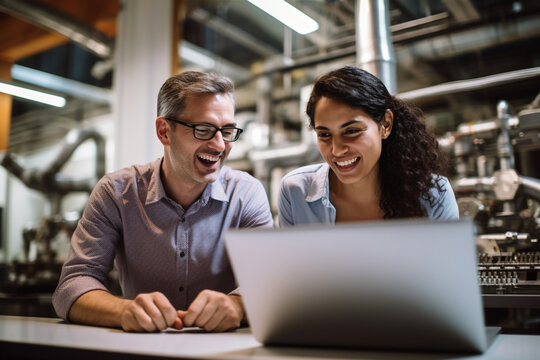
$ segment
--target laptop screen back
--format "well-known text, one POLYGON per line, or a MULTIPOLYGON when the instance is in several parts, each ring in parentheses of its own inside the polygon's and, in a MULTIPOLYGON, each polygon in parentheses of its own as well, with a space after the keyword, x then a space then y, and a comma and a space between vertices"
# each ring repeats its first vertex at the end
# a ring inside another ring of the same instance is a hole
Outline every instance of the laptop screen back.
POLYGON ((481 352, 487 347, 480 290, 477 279, 476 256, 472 223, 468 221, 436 222, 425 220, 398 220, 373 223, 361 223, 331 226, 316 225, 274 230, 230 230, 225 237, 226 245, 243 298, 251 328, 256 339, 264 344, 424 350, 481 352))

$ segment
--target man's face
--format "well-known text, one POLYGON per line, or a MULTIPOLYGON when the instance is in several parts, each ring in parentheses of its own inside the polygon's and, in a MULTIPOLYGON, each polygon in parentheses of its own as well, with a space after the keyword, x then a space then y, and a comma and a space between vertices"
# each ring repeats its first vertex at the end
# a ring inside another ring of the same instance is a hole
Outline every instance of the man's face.
MULTIPOLYGON (((209 140, 199 140, 194 137, 192 128, 179 124, 175 124, 175 128, 170 130, 170 144, 165 150, 165 154, 170 163, 173 177, 171 181, 180 181, 186 185, 205 185, 216 180, 220 169, 229 153, 232 146, 232 142, 224 142, 221 131, 217 131, 213 138, 209 140)), ((213 125, 219 128, 236 126, 234 119, 234 107, 230 96, 226 94, 219 94, 215 95, 205 95, 187 98, 185 109, 176 119, 192 124, 200 123, 213 125)))

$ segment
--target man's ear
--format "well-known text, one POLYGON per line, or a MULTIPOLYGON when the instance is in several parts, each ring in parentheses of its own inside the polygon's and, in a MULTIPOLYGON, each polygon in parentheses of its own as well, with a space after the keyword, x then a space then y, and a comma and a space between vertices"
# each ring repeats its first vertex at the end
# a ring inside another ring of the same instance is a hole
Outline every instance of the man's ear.
POLYGON ((382 140, 383 139, 385 139, 389 137, 391 133, 393 125, 393 114, 391 110, 387 109, 385 113, 384 117, 381 122, 381 131, 380 131, 382 140))
POLYGON ((164 118, 162 117, 157 117, 155 123, 156 129, 156 133, 158 138, 163 145, 169 145, 170 143, 170 130, 171 130, 169 122, 164 118))

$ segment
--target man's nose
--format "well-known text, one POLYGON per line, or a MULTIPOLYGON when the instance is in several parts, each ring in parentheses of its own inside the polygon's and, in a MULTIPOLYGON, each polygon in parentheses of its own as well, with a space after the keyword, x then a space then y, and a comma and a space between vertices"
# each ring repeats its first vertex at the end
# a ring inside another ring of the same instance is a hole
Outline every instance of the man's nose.
POLYGON ((221 131, 217 130, 215 134, 212 139, 209 140, 210 146, 214 149, 220 152, 224 150, 225 148, 225 142, 223 139, 223 135, 221 131))

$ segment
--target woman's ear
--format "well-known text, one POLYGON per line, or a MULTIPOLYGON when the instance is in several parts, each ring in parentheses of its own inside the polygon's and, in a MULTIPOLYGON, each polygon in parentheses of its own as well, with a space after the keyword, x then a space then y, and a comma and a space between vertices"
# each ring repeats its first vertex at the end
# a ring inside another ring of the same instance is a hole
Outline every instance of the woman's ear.
POLYGON ((169 136, 170 126, 169 122, 164 118, 162 117, 157 117, 155 123, 156 129, 156 133, 159 140, 164 146, 170 144, 170 140, 169 136))
POLYGON ((393 125, 393 114, 391 110, 387 109, 385 113, 384 117, 381 122, 381 131, 380 131, 382 140, 383 139, 385 139, 389 137, 391 133, 393 125))

